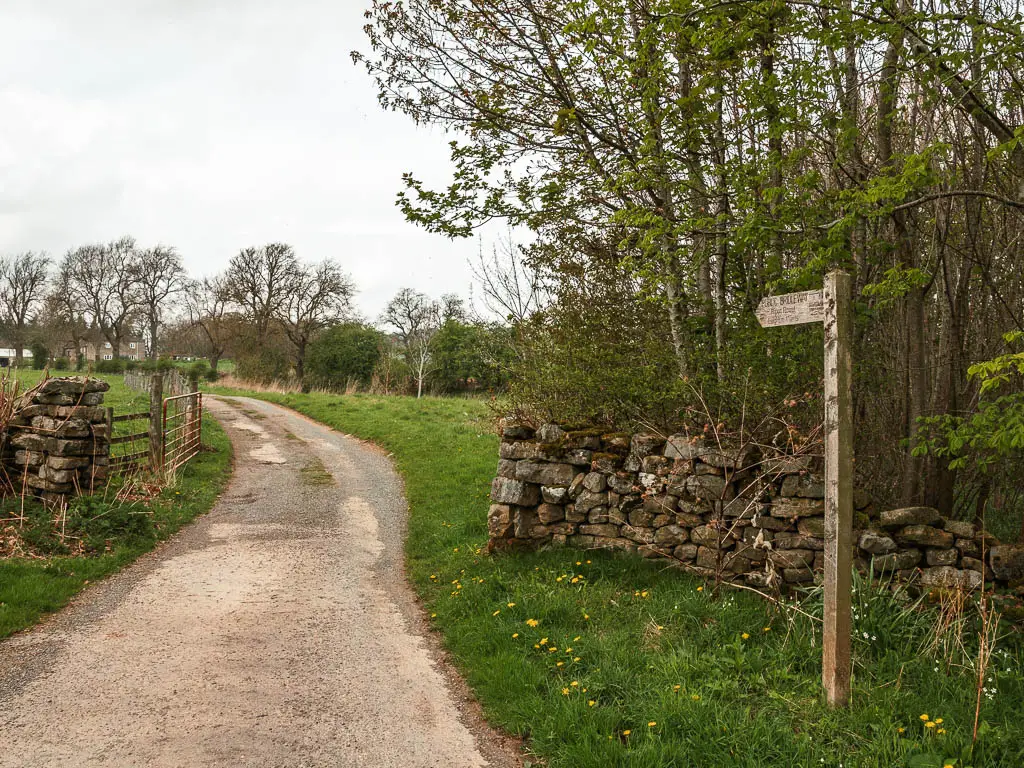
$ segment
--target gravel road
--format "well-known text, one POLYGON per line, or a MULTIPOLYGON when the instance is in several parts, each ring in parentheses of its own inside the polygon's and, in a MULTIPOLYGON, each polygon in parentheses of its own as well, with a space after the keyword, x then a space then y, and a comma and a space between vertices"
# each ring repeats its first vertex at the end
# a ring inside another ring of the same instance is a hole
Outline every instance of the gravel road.
POLYGON ((270 404, 248 399, 208 399, 210 409, 227 429, 235 447, 236 471, 227 490, 210 513, 120 574, 87 590, 67 609, 34 629, 0 643, 0 766, 243 766, 464 767, 517 765, 513 747, 482 724, 460 681, 447 668, 404 579, 401 562, 406 510, 400 482, 389 461, 379 450, 270 404))

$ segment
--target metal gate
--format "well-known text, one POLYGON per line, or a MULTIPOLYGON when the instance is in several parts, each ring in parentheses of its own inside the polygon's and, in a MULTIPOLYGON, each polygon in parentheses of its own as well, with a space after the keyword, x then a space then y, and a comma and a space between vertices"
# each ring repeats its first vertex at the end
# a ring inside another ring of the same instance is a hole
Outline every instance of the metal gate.
POLYGON ((172 475, 182 466, 198 454, 201 448, 202 416, 202 392, 193 392, 163 399, 162 425, 163 441, 161 463, 165 473, 172 475))

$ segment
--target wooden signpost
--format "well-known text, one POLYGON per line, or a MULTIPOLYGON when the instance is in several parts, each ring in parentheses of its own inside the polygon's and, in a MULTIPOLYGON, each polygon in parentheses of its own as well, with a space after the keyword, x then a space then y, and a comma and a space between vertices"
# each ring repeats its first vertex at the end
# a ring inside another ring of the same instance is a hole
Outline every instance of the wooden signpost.
POLYGON ((849 702, 851 670, 851 589, 853 500, 852 369, 852 316, 850 275, 842 271, 833 271, 826 276, 823 290, 766 297, 757 308, 756 315, 763 328, 814 322, 824 322, 825 422, 825 526, 823 661, 822 678, 828 704, 845 707, 849 702))

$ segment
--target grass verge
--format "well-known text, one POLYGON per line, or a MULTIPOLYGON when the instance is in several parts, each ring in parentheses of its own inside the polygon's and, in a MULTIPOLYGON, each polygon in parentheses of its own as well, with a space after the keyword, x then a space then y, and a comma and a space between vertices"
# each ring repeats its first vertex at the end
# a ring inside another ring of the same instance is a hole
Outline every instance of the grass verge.
MULTIPOLYGON (((176 532, 184 525, 211 508, 230 475, 231 443, 215 419, 203 419, 203 441, 206 448, 179 473, 176 483, 148 501, 114 502, 112 490, 105 496, 84 497, 79 503, 86 505, 89 524, 82 536, 93 538, 100 553, 71 556, 60 555, 0 559, 0 639, 29 626, 45 614, 58 610, 88 584, 116 572, 176 532), (115 518, 128 524, 119 528, 104 523, 115 518)), ((34 510, 37 521, 52 529, 52 521, 37 519, 46 512, 40 507, 34 510)))
MULTIPOLYGON (((486 405, 479 401, 237 392, 288 406, 332 427, 374 441, 390 451, 404 477, 411 510, 407 551, 408 573, 459 668, 478 697, 490 722, 526 739, 532 762, 554 766, 751 766, 1008 766, 1024 765, 1022 646, 1018 633, 1004 627, 991 660, 978 680, 976 620, 970 603, 955 611, 917 610, 906 592, 856 586, 854 700, 849 710, 832 711, 822 701, 820 678, 820 634, 815 620, 793 610, 779 610, 755 595, 739 591, 714 592, 698 579, 656 563, 599 551, 549 550, 541 553, 490 556, 485 553, 487 497, 497 458, 497 441, 486 405), (972 745, 978 687, 982 687, 978 741, 972 745)), ((803 599, 799 609, 820 616, 820 594, 803 599)))

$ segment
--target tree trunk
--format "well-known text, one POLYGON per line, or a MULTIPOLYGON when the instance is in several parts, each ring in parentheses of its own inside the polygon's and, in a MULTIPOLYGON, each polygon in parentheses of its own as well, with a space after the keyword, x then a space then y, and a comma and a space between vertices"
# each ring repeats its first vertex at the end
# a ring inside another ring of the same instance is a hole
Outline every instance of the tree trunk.
POLYGON ((158 328, 159 322, 155 316, 151 316, 149 321, 150 343, 151 344, 149 358, 155 360, 158 358, 158 328))
POLYGON ((912 288, 905 298, 905 320, 907 339, 907 423, 905 436, 908 440, 902 483, 902 500, 905 505, 917 504, 920 494, 921 476, 923 463, 921 457, 913 455, 919 431, 918 419, 925 415, 927 379, 925 361, 924 324, 924 289, 912 288))

